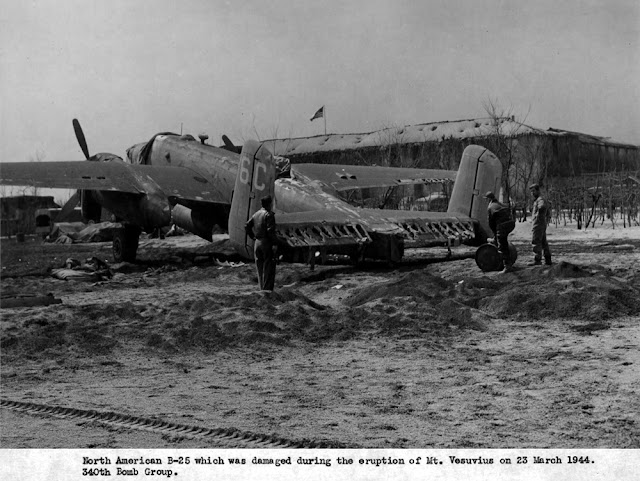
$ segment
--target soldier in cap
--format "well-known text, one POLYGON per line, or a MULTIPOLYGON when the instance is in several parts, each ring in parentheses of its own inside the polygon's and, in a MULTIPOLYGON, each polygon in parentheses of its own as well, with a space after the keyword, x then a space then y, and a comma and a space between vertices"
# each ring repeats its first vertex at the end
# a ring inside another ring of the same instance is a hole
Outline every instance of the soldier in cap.
POLYGON ((275 215, 272 210, 272 200, 271 196, 267 196, 261 199, 262 208, 255 213, 245 225, 245 229, 250 238, 254 239, 254 254, 260 289, 272 291, 274 287, 276 264, 277 243, 275 215))
POLYGON ((500 203, 493 192, 489 191, 483 197, 489 200, 488 211, 488 217, 489 225, 494 235, 494 240, 502 257, 503 267, 502 273, 507 273, 513 270, 508 241, 508 235, 515 229, 515 222, 512 218, 510 208, 500 203))
POLYGON ((534 200, 532 212, 532 241, 534 256, 534 261, 528 265, 541 265, 543 254, 546 265, 552 265, 551 254, 546 236, 546 230, 550 217, 550 211, 549 206, 545 199, 541 196, 539 184, 532 184, 529 188, 534 200))

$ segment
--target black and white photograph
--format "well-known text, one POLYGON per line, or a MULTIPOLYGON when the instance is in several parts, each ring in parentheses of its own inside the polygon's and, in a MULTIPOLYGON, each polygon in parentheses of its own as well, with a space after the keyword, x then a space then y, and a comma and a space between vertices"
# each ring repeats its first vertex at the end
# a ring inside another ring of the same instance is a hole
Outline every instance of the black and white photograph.
POLYGON ((640 454, 640 8, 638 0, 457 0, 233 1, 221 0, 3 0, 0 12, 0 458, 5 479, 84 479, 89 476, 152 479, 245 479, 250 468, 253 479, 469 479, 492 472, 514 479, 632 479, 640 454), (24 470, 39 458, 44 464, 41 472, 24 470), (68 468, 53 468, 59 454, 68 468))

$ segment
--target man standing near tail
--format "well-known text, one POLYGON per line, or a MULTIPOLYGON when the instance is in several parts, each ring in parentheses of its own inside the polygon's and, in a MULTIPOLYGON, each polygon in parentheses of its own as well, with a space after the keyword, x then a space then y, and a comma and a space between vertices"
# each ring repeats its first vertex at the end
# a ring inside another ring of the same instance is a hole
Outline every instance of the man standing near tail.
POLYGON ((265 290, 273 291, 275 278, 277 245, 275 214, 271 211, 272 205, 272 198, 268 196, 261 199, 262 208, 255 213, 245 225, 245 229, 250 238, 254 239, 254 255, 260 289, 265 290))
POLYGON ((549 205, 541 195, 539 184, 532 184, 529 188, 532 196, 534 200, 532 212, 532 241, 534 256, 534 260, 529 266, 542 265, 542 256, 544 253, 545 265, 552 265, 551 254, 546 236, 546 230, 550 215, 549 205))
POLYGON ((510 208, 498 202, 493 192, 489 191, 483 197, 489 200, 488 211, 488 217, 489 225, 494 234, 494 238, 502 258, 503 266, 502 273, 507 273, 513 270, 512 263, 508 241, 508 235, 515 229, 515 223, 511 216, 510 208))

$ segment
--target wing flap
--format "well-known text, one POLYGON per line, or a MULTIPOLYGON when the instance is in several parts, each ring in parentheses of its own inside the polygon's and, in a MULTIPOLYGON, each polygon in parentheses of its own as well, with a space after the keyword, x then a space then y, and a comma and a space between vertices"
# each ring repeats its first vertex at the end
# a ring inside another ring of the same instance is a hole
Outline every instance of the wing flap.
POLYGON ((330 253, 333 248, 341 249, 347 247, 358 247, 372 242, 364 224, 358 221, 357 216, 350 216, 343 213, 329 210, 318 210, 305 212, 284 214, 280 213, 276 214, 277 224, 277 234, 280 241, 292 248, 312 247, 317 248, 328 248, 330 253))
POLYGON ((327 247, 330 251, 332 247, 355 247, 372 243, 381 236, 402 236, 406 248, 455 245, 473 240, 475 236, 475 228, 474 221, 468 217, 436 212, 366 209, 355 209, 352 212, 325 210, 283 214, 277 213, 277 232, 281 241, 291 247, 327 247))
POLYGON ((405 248, 411 248, 450 245, 459 245, 460 243, 472 241, 475 237, 475 222, 470 217, 437 212, 370 209, 362 209, 364 215, 370 219, 371 226, 375 229, 381 228, 388 232, 395 227, 405 240, 405 248))

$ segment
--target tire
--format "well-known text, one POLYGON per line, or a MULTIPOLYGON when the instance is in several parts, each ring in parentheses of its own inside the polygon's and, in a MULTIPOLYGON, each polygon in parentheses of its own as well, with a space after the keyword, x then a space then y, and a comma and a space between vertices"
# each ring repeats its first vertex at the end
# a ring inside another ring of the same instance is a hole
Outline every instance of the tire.
MULTIPOLYGON (((483 272, 498 271, 502 270, 503 266, 503 262, 502 257, 497 247, 493 244, 484 244, 477 249, 475 255, 475 260, 477 265, 483 272)), ((509 243, 510 259, 512 266, 517 259, 517 251, 515 247, 512 243, 509 243)))
POLYGON ((132 226, 125 226, 121 229, 118 229, 114 234, 112 248, 114 261, 117 263, 122 262, 135 262, 140 232, 139 228, 132 226))

